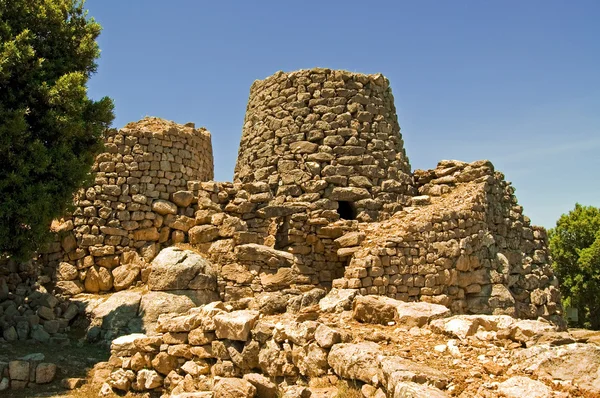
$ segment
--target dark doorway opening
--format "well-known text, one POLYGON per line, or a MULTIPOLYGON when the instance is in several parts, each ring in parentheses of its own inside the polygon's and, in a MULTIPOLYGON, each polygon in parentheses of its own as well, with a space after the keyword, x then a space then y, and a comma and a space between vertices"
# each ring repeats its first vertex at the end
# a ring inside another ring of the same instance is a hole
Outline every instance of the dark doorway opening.
POLYGON ((349 220, 353 220, 356 218, 357 214, 356 209, 354 203, 347 201, 339 201, 338 203, 338 207, 337 211, 341 219, 349 220))
POLYGON ((275 241, 274 248, 277 250, 282 250, 286 248, 290 245, 289 238, 290 221, 290 217, 284 217, 277 225, 277 230, 275 236, 275 241))

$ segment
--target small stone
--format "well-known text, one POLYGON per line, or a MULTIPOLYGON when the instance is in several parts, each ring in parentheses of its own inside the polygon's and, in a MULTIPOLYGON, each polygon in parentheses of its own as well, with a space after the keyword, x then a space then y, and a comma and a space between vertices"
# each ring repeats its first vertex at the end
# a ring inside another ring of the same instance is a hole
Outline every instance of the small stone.
POLYGON ((29 380, 30 365, 29 361, 19 360, 9 362, 9 375, 11 380, 21 380, 25 381, 29 380))
POLYGON ((250 333, 259 316, 259 312, 250 310, 240 310, 227 313, 220 314, 214 317, 217 338, 243 341, 247 341, 249 339, 250 333))
POLYGON ((158 199, 160 200, 157 200, 153 201, 152 206, 151 205, 153 211, 161 215, 173 214, 173 215, 177 214, 177 205, 171 202, 164 200, 158 199))
POLYGON ((38 384, 44 384, 49 383, 53 381, 56 374, 57 368, 56 364, 50 363, 39 363, 36 369, 35 382, 38 384))
POLYGON ((65 378, 61 380, 61 386, 66 389, 71 390, 76 389, 80 387, 85 384, 86 380, 87 379, 81 378, 65 378))

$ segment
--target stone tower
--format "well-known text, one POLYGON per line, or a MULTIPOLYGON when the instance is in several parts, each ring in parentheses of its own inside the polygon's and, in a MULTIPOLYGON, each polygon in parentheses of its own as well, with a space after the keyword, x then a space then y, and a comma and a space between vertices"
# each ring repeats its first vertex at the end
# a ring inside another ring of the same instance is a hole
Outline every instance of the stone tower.
POLYGON ((316 202, 322 199, 337 202, 337 209, 342 218, 369 221, 384 218, 410 202, 410 196, 414 194, 414 186, 409 163, 403 145, 389 81, 381 74, 369 75, 326 69, 312 69, 287 73, 279 72, 261 81, 255 81, 251 88, 234 177, 234 182, 268 182, 274 196, 284 201, 316 202))

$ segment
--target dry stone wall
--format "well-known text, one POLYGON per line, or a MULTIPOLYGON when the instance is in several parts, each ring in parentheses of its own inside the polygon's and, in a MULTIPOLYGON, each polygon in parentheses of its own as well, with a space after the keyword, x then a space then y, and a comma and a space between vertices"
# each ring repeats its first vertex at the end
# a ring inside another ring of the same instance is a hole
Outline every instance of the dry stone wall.
POLYGON ((162 247, 185 240, 184 235, 194 224, 194 210, 196 199, 187 189, 188 181, 213 179, 213 159, 210 133, 202 128, 196 129, 193 124, 181 125, 156 118, 147 118, 135 123, 131 123, 119 130, 110 130, 106 132, 105 151, 97 156, 93 169, 95 182, 79 194, 75 201, 75 209, 71 215, 53 225, 57 238, 42 254, 42 261, 53 274, 58 290, 67 294, 75 294, 82 291, 91 292, 122 290, 138 280, 146 262, 150 262, 162 247))
POLYGON ((503 314, 526 318, 544 317, 562 323, 558 282, 550 267, 545 230, 531 226, 514 197, 514 190, 501 174, 494 171, 493 165, 486 161, 467 163, 455 161, 442 161, 435 170, 414 172, 420 193, 427 194, 414 198, 415 206, 396 214, 390 220, 364 227, 365 238, 362 244, 344 248, 355 250, 344 278, 334 281, 334 287, 359 289, 360 293, 384 295, 406 301, 426 301, 450 306, 454 313, 503 314))
MULTIPOLYGON (((106 151, 96 158, 93 184, 76 196, 74 213, 52 225, 57 238, 29 264, 36 275, 14 270, 0 277, 0 299, 4 290, 26 292, 1 308, 17 307, 28 294, 52 282, 57 292, 65 295, 118 291, 140 284, 148 284, 152 261, 162 248, 180 244, 193 249, 211 262, 211 285, 206 292, 195 292, 195 282, 182 287, 190 295, 217 296, 241 309, 260 299, 261 293, 274 291, 307 292, 316 286, 354 289, 363 294, 383 295, 402 300, 440 302, 458 313, 500 313, 532 318, 542 316, 559 321, 561 310, 557 282, 550 267, 545 230, 531 226, 514 196, 514 190, 489 162, 441 161, 436 169, 412 173, 403 146, 389 83, 382 75, 365 75, 326 69, 317 69, 275 74, 252 85, 233 182, 214 182, 210 133, 191 124, 180 125, 152 117, 106 133, 106 151)), ((2 330, 14 328, 28 310, 10 311, 10 316, 0 316, 2 330)), ((55 306, 58 318, 67 307, 55 306)))
POLYGON ((382 74, 368 75, 325 69, 313 69, 287 73, 279 72, 263 81, 257 81, 252 84, 234 177, 235 181, 268 183, 276 197, 286 201, 316 202, 322 199, 333 202, 333 209, 347 206, 348 218, 364 221, 374 221, 401 208, 409 202, 414 190, 410 166, 404 150, 389 82, 382 74))

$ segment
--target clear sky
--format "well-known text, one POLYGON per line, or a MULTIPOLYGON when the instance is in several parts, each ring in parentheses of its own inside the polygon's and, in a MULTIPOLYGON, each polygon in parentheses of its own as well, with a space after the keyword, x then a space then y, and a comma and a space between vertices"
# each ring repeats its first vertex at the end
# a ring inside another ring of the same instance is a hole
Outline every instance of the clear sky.
POLYGON ((520 203, 534 224, 552 227, 560 215, 572 209, 575 203, 600 206, 600 1, 514 0, 490 1, 471 0, 357 1, 300 1, 88 0, 86 5, 91 15, 105 27, 99 41, 102 52, 98 72, 89 83, 89 93, 92 98, 113 97, 116 107, 115 128, 151 115, 182 123, 193 122, 212 131, 216 181, 231 181, 250 87, 255 79, 262 79, 279 70, 289 71, 306 68, 323 67, 366 73, 382 73, 390 79, 405 146, 413 168, 433 168, 440 159, 476 160, 489 158, 514 186, 520 203))

